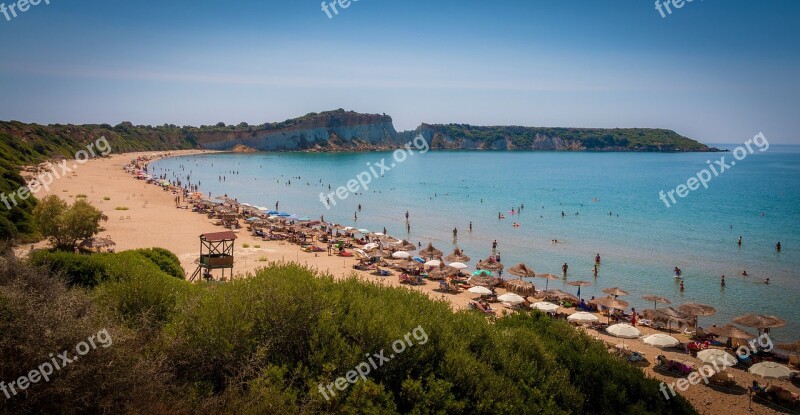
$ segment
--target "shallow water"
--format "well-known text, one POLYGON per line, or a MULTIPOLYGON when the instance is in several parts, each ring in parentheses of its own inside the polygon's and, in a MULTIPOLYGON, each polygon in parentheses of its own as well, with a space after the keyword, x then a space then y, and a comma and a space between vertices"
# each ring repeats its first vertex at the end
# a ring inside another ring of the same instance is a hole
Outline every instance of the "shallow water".
MULTIPOLYGON (((492 241, 496 238, 506 267, 523 261, 538 272, 560 275, 563 262, 570 264, 569 280, 588 280, 594 285, 582 289, 582 296, 602 296, 601 288, 619 286, 632 294, 623 298, 639 309, 653 307, 640 296, 651 293, 671 298, 674 307, 684 302, 700 302, 716 306, 719 314, 701 319, 701 325, 729 322, 732 317, 749 312, 776 315, 791 321, 787 327, 773 330, 773 337, 781 341, 795 340, 800 334, 800 304, 800 272, 800 146, 772 146, 763 153, 757 151, 709 182, 708 189, 700 187, 668 209, 659 198, 659 191, 673 189, 707 167, 706 160, 733 159, 730 153, 708 154, 432 151, 424 154, 418 152, 370 183, 368 192, 350 196, 327 209, 318 195, 343 185, 384 158, 389 166, 393 153, 308 154, 304 153, 195 155, 153 162, 151 172, 185 180, 190 172, 192 183, 216 197, 225 193, 242 201, 272 209, 279 200, 281 210, 316 219, 324 214, 325 220, 379 232, 385 227, 391 235, 425 244, 429 242, 448 254, 454 247, 451 230, 458 228, 458 245, 472 257, 471 265, 490 254, 492 241), (681 293, 671 271, 676 265, 684 271, 686 291, 681 293), (603 256, 598 278, 594 280, 591 270, 596 252, 603 256), (411 233, 407 235, 404 214, 410 212, 411 233), (524 204, 521 214, 511 215, 508 211, 524 204), (359 203, 363 206, 356 222, 352 219, 359 203), (720 287, 720 275, 726 275, 727 287, 720 287), (779 240, 783 249, 779 255, 774 248, 779 240), (498 211, 506 215, 504 220, 498 220, 498 211), (746 269, 750 277, 739 276, 746 269), (741 234, 743 246, 736 245, 741 234), (474 231, 467 231, 470 220, 474 231)), ((551 281, 548 286, 576 292, 562 281, 551 281)), ((539 287, 546 282, 540 278, 532 280, 539 287)))

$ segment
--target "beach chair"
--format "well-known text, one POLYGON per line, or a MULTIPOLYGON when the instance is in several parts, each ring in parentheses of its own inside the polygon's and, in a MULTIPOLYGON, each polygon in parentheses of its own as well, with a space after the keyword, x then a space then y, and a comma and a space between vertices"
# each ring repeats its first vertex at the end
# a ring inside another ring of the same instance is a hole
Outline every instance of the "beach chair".
POLYGON ((735 379, 733 375, 725 371, 718 371, 713 374, 710 378, 708 378, 711 384, 718 386, 730 387, 736 385, 735 379))
POLYGON ((788 359, 789 366, 794 368, 795 369, 800 369, 800 358, 796 355, 790 355, 789 354, 788 359))

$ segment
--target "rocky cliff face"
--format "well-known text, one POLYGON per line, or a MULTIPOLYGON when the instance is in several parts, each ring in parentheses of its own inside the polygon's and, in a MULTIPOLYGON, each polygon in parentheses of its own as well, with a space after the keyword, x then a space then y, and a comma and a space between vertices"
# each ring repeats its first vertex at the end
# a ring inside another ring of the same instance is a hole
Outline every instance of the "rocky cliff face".
POLYGON ((399 145, 398 134, 394 128, 391 117, 377 114, 363 114, 338 110, 317 114, 310 114, 300 118, 280 123, 268 124, 239 131, 198 133, 197 140, 202 147, 217 150, 230 150, 238 146, 263 151, 362 151, 395 148, 399 145))

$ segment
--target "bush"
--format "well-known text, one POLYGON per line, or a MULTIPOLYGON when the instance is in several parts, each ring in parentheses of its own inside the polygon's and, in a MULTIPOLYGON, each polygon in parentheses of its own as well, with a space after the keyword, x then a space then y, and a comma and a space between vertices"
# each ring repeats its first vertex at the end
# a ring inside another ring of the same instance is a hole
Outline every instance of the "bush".
POLYGON ((225 399, 216 410, 223 412, 242 407, 242 401, 283 409, 286 400, 294 400, 296 408, 287 413, 323 412, 356 413, 693 413, 684 399, 663 400, 656 381, 647 379, 640 371, 610 356, 603 345, 562 322, 554 321, 539 313, 501 318, 494 324, 475 312, 453 312, 447 302, 430 300, 425 294, 360 282, 356 278, 338 282, 329 277, 315 277, 309 270, 293 265, 273 266, 259 271, 255 277, 218 285, 206 285, 199 295, 188 298, 164 329, 167 359, 174 365, 177 381, 200 386, 225 399), (360 380, 326 402, 317 387, 333 382, 380 349, 390 353, 392 343, 420 326, 429 340, 423 344, 419 342, 369 374, 367 381, 360 380))
POLYGON ((65 414, 106 413, 112 408, 119 413, 190 413, 174 396, 180 396, 161 361, 151 358, 145 349, 150 340, 145 334, 126 329, 105 316, 81 289, 69 289, 64 283, 12 258, 0 259, 0 370, 0 379, 8 383, 52 360, 61 361, 56 355, 64 350, 74 357, 77 345, 104 330, 108 336, 103 343, 96 342, 96 347, 60 370, 54 370, 47 381, 41 380, 7 399, 3 396, 0 414, 23 414, 54 413, 65 414))
POLYGON ((88 288, 94 287, 99 284, 102 280, 107 278, 105 267, 96 256, 81 255, 68 252, 35 251, 30 256, 29 260, 32 265, 43 267, 52 275, 59 275, 64 278, 67 285, 88 288))
POLYGON ((42 235, 48 238, 55 248, 65 250, 73 250, 78 240, 88 238, 96 234, 99 230, 99 224, 102 213, 84 200, 78 200, 71 206, 54 195, 50 195, 43 199, 34 209, 33 214, 36 224, 42 235))
POLYGON ((160 268, 164 272, 176 278, 185 279, 185 272, 181 265, 178 257, 170 251, 162 248, 151 248, 149 249, 140 249, 133 251, 146 257, 160 268))

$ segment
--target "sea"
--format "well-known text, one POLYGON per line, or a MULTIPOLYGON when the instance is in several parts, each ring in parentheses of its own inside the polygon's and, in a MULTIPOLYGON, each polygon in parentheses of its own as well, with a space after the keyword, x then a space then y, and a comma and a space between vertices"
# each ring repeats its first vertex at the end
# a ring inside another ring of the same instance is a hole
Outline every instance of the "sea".
MULTIPOLYGON (((789 321, 785 327, 771 330, 775 341, 794 341, 800 337, 800 146, 772 145, 763 152, 758 148, 737 161, 732 152, 708 153, 596 152, 422 151, 350 153, 220 153, 167 158, 151 163, 151 174, 198 185, 201 191, 214 197, 225 195, 251 204, 277 210, 375 232, 381 232, 425 246, 429 243, 448 254, 457 246, 471 257, 470 267, 491 254, 493 240, 507 268, 522 261, 537 272, 560 275, 563 263, 570 265, 566 280, 531 279, 537 288, 557 288, 577 295, 577 288, 566 284, 570 281, 588 281, 592 285, 581 288, 581 297, 604 296, 601 289, 618 286, 631 294, 621 298, 640 310, 655 306, 640 297, 651 294, 670 298, 673 307, 690 302, 713 305, 718 313, 700 319, 700 326, 729 323, 736 316, 752 313, 778 316, 789 321), (667 193, 705 170, 712 175, 706 186, 690 183, 697 190, 679 189, 674 204, 667 193), (672 271, 677 266, 683 271, 684 292, 672 271), (592 271, 596 254, 602 256, 597 279, 592 271), (337 188, 348 186, 352 186, 343 199, 335 194, 337 188), (359 177, 370 180, 366 187, 352 184, 359 177), (725 169, 716 163, 724 156, 725 169)), ((741 144, 717 145, 731 151, 741 144)))

